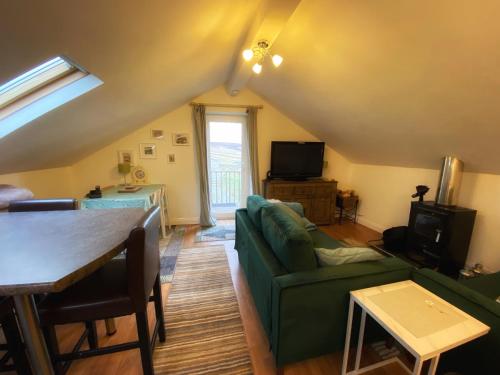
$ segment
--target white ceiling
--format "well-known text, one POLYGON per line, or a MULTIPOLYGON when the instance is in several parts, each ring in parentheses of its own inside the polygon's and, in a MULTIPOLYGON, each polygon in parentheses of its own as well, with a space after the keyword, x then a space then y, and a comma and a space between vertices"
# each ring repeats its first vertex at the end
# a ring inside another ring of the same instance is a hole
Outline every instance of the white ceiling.
MULTIPOLYGON (((437 168, 442 155, 455 154, 465 161, 468 170, 500 174, 500 47, 500 2, 496 0, 400 0, 303 0, 272 47, 286 59, 277 71, 266 65, 262 75, 251 80, 248 86, 353 162, 437 168)), ((246 32, 259 1, 231 0, 179 0, 175 1, 93 0, 73 2, 50 0, 0 0, 0 83, 55 55, 67 55, 104 81, 104 85, 50 113, 0 140, 0 173, 68 165, 93 151, 227 80, 235 57, 240 53, 246 32)))
POLYGON ((441 156, 451 154, 460 157, 468 170, 500 174, 500 0, 381 0, 373 1, 351 0, 303 0, 272 47, 286 59, 278 70, 264 69, 260 77, 251 81, 249 87, 352 161, 359 163, 439 168, 441 156))
POLYGON ((105 82, 102 86, 36 120, 19 130, 0 140, 0 173, 69 165, 91 152, 124 135, 210 89, 224 83, 230 70, 234 55, 246 33, 247 26, 256 7, 256 2, 241 0, 186 0, 178 1, 150 0, 142 2, 135 0, 89 0, 68 2, 64 0, 0 0, 0 82, 4 82, 55 55, 66 55, 105 82))

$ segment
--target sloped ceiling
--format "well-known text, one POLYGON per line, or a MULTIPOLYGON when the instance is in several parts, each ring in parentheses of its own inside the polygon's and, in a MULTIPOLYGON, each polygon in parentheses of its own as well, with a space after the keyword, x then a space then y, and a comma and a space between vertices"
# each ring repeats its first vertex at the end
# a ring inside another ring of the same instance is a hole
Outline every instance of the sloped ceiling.
POLYGON ((56 55, 66 55, 105 82, 102 86, 36 120, 19 130, 0 140, 0 173, 69 165, 83 156, 178 106, 225 81, 234 57, 258 2, 239 0, 187 0, 177 1, 155 0, 86 0, 69 2, 64 0, 0 0, 0 82, 4 82, 56 55))
MULTIPOLYGON (((262 74, 251 79, 249 87, 352 161, 362 163, 437 168, 442 155, 452 154, 461 158, 469 171, 500 173, 500 21, 500 2, 496 0, 377 0, 303 0, 272 47, 286 59, 277 71, 266 65, 262 74)), ((0 173, 68 165, 119 137, 226 81, 259 1, 231 0, 90 0, 69 2, 61 0, 0 0, 0 83, 55 55, 67 55, 104 81, 104 85, 31 123, 0 141, 0 173)))
POLYGON ((370 1, 352 0, 303 0, 273 46, 273 50, 286 58, 278 70, 266 65, 261 76, 252 79, 249 86, 296 121, 321 138, 353 162, 417 167, 438 168, 442 156, 450 154, 461 157, 469 171, 500 174, 500 0, 405 0, 401 1, 387 0, 370 1))

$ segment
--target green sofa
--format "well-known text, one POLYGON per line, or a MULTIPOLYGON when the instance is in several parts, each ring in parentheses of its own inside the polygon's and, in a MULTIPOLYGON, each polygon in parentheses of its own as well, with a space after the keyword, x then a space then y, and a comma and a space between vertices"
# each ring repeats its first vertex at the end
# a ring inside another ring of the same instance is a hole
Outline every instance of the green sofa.
POLYGON ((349 296, 349 291, 403 280, 411 279, 489 325, 493 329, 488 335, 444 354, 441 358, 438 374, 448 369, 466 374, 497 374, 498 360, 493 354, 500 346, 499 308, 497 304, 463 285, 431 270, 415 270, 408 264, 398 258, 390 258, 374 261, 325 267, 319 267, 311 262, 310 254, 314 247, 338 248, 343 244, 320 230, 304 233, 295 217, 281 207, 277 208, 259 196, 250 196, 246 208, 236 211, 236 234, 235 245, 241 266, 244 271, 263 327, 268 338, 277 368, 287 364, 342 350, 344 345, 349 296), (283 254, 287 249, 291 252, 298 251, 306 254, 283 254))
POLYGON ((308 232, 287 215, 285 211, 276 208, 261 197, 251 196, 247 204, 247 209, 241 209, 236 211, 236 233, 235 246, 258 312, 278 368, 286 364, 342 350, 344 344, 349 296, 349 290, 359 289, 409 279, 411 274, 411 266, 398 258, 387 258, 377 261, 318 268, 317 263, 311 264, 311 251, 314 257, 313 247, 335 248, 343 246, 340 242, 330 237, 320 230, 308 232), (286 260, 280 252, 288 246, 292 250, 299 250, 309 254, 298 254, 286 260), (302 261, 304 269, 300 270, 302 261))
MULTIPOLYGON (((412 280, 490 327, 490 332, 486 335, 447 352, 441 356, 438 368, 438 374, 447 372, 471 375, 495 375, 500 374, 500 323, 500 304, 490 297, 488 291, 483 289, 481 294, 468 286, 469 282, 460 283, 446 276, 429 269, 421 269, 412 271, 412 280)), ((469 284, 474 285, 477 281, 469 284)))

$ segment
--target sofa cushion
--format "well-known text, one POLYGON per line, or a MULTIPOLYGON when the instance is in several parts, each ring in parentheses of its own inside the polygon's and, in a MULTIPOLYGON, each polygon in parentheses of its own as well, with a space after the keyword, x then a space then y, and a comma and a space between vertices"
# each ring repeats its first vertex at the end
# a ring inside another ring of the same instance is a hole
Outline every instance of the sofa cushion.
POLYGON ((262 231, 261 218, 261 208, 266 207, 273 205, 269 202, 260 195, 252 195, 247 197, 247 213, 250 219, 258 231, 262 231))
POLYGON ((315 248, 315 252, 320 266, 327 266, 362 262, 383 259, 385 256, 372 249, 365 247, 349 247, 351 248, 342 247, 333 249, 323 248, 315 248))
POLYGON ((304 209, 302 204, 298 202, 282 202, 283 204, 291 209, 295 212, 301 217, 304 217, 304 209))
POLYGON ((314 248, 327 248, 332 249, 345 246, 343 243, 331 237, 320 229, 317 229, 319 230, 309 232, 310 235, 313 241, 314 248))
POLYGON ((298 220, 282 205, 271 205, 262 207, 261 219, 262 221, 262 230, 264 237, 277 257, 288 272, 293 272, 311 270, 317 268, 317 264, 314 252, 313 242, 309 234, 305 229, 301 222, 299 216, 298 220))

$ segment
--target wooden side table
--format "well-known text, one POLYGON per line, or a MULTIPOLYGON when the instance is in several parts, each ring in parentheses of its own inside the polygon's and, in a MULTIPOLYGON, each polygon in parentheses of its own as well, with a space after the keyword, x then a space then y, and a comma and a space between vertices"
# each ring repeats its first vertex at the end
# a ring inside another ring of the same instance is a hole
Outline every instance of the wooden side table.
POLYGON ((339 210, 339 224, 342 224, 342 218, 347 217, 353 221, 355 224, 357 220, 357 213, 359 200, 359 196, 353 196, 345 197, 339 194, 336 197, 336 206, 339 210))
POLYGON ((360 374, 386 365, 390 363, 397 362, 412 374, 420 374, 425 361, 430 360, 428 375, 434 375, 436 371, 440 354, 477 338, 489 332, 491 328, 410 280, 404 281, 350 292, 351 294, 342 369, 342 375, 349 375, 360 374), (375 364, 360 368, 361 357, 366 319, 367 314, 373 318, 416 358, 415 364, 412 370, 408 369, 397 357, 388 359, 375 364), (362 308, 361 318, 354 370, 347 372, 354 305, 358 305, 362 308))

